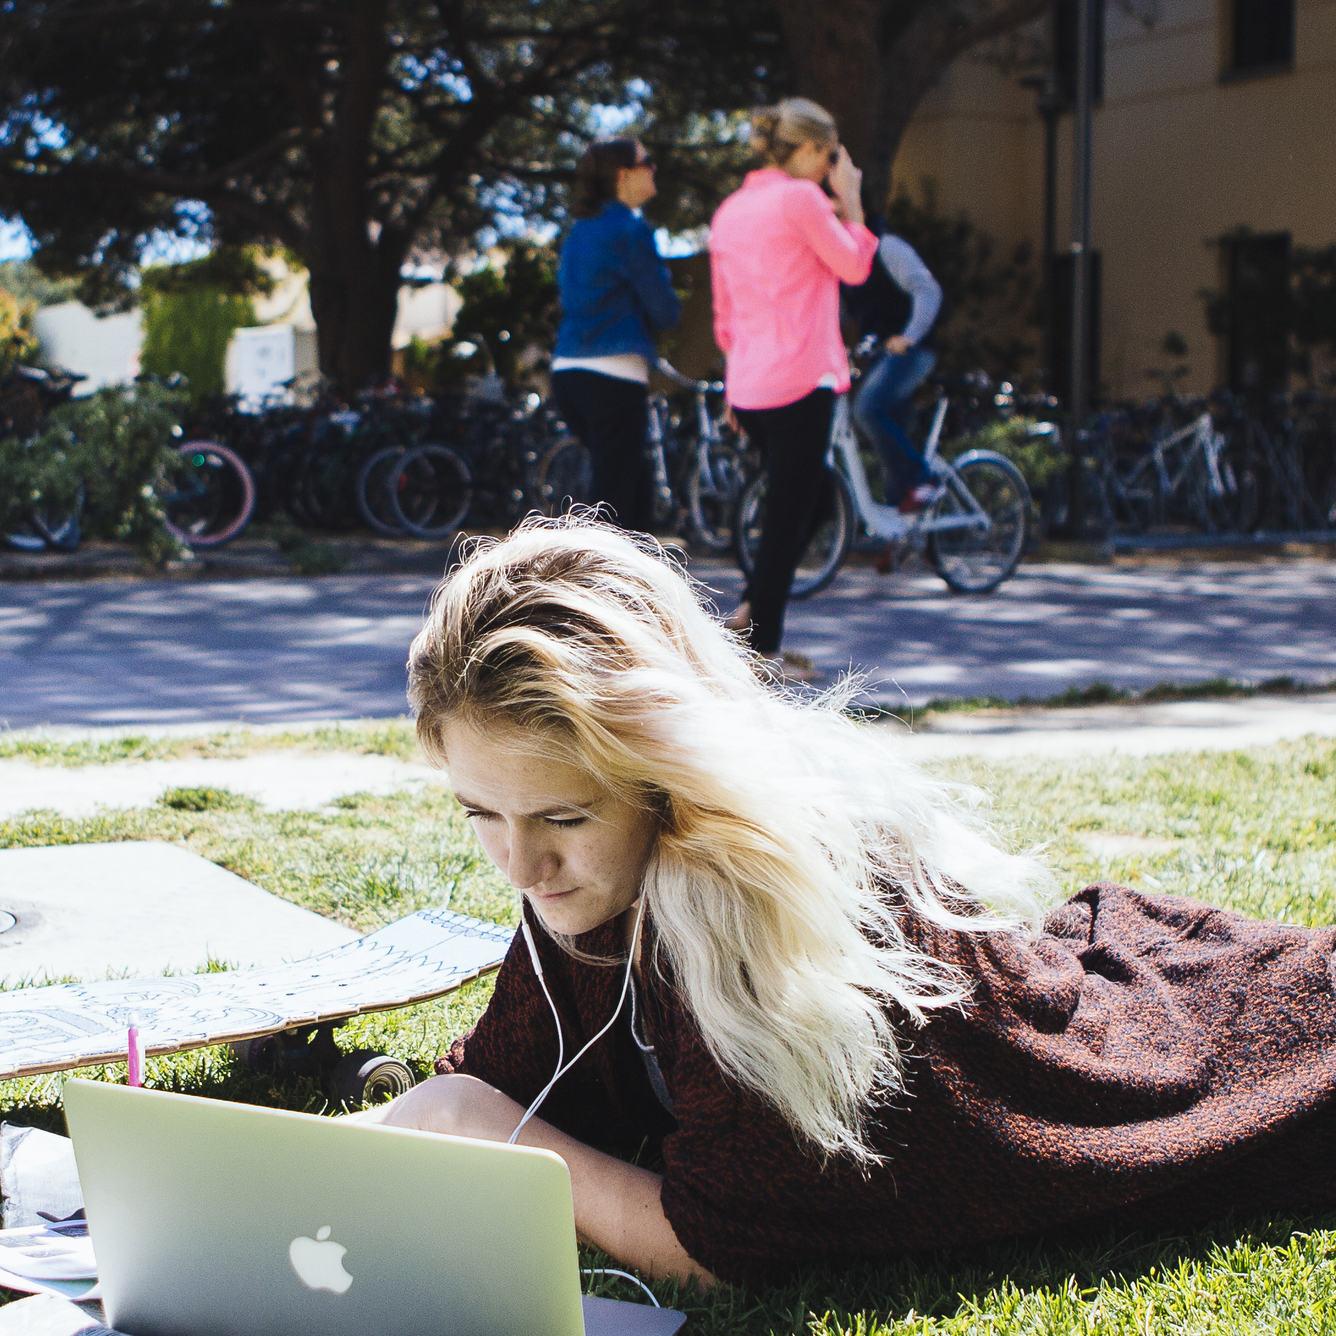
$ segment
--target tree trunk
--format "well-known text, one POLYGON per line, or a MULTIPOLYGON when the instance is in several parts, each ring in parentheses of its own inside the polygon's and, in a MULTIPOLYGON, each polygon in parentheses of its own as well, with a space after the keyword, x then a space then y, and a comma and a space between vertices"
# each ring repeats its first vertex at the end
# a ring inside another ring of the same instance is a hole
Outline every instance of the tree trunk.
POLYGON ((1042 14, 1050 0, 844 0, 840 5, 819 5, 807 0, 775 0, 788 52, 795 68, 798 92, 822 104, 835 116, 844 143, 864 175, 864 198, 874 208, 884 206, 889 197, 894 159, 904 134, 921 100, 959 54, 1042 14))
POLYGON ((387 379, 391 372, 392 334, 396 316, 403 253, 395 248, 390 255, 368 245, 350 253, 342 247, 334 254, 313 253, 304 257, 309 271, 309 295, 317 332, 317 349, 320 372, 345 395, 387 379))
POLYGON ((873 120, 882 78, 882 53, 877 38, 881 0, 845 0, 839 5, 814 4, 809 0, 776 0, 782 29, 795 75, 798 94, 819 102, 834 116, 843 141, 855 163, 866 170, 873 120))
POLYGON ((344 9, 337 50, 337 84, 330 111, 322 116, 307 145, 313 171, 309 253, 304 256, 310 275, 310 300, 316 327, 320 372, 346 395, 386 379, 390 374, 391 340, 396 313, 401 268, 411 239, 375 223, 369 180, 373 129, 384 88, 387 59, 387 0, 354 0, 344 9))

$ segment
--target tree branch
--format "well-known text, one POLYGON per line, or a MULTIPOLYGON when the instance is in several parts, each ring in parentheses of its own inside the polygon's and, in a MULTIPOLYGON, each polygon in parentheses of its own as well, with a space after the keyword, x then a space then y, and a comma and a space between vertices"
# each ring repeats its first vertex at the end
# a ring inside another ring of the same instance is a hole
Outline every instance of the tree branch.
MULTIPOLYGON (((1025 23, 1042 16, 1048 11, 1050 0, 1006 0, 979 17, 972 23, 966 24, 953 32, 949 24, 944 25, 946 40, 940 49, 946 63, 980 43, 1004 34, 1025 23)), ((919 21, 928 11, 922 8, 914 21, 919 21)))
POLYGON ((264 232, 298 250, 305 241, 305 232, 291 215, 231 189, 185 175, 134 168, 72 162, 64 165, 58 171, 21 169, 7 163, 0 163, 0 177, 21 184, 25 190, 40 192, 129 188, 143 195, 159 194, 179 199, 197 199, 217 212, 228 212, 240 217, 248 217, 264 232))

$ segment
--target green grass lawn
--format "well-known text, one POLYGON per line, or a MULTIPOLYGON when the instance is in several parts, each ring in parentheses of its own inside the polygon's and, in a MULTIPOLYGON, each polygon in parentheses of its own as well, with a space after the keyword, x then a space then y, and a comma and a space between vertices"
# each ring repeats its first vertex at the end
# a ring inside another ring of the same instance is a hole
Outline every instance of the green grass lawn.
MULTIPOLYGON (((826 1336, 887 1336, 891 1333, 1336 1333, 1336 1215, 1289 1221, 1251 1218, 1243 1201, 1237 1219, 1210 1222, 1194 1233, 1157 1236, 1117 1232, 995 1247, 969 1254, 907 1260, 854 1274, 806 1273, 761 1295, 725 1290, 704 1300, 660 1284, 659 1296, 690 1311, 693 1333, 826 1336)), ((1316 926, 1336 920, 1336 742, 1307 740, 1250 752, 982 764, 958 759, 943 767, 951 776, 980 783, 995 795, 997 820, 1020 842, 1043 844, 1067 891, 1101 878, 1201 898, 1252 914, 1316 926)), ((0 847, 150 838, 181 844, 283 897, 364 931, 447 896, 453 909, 511 923, 514 899, 475 848, 454 803, 444 792, 350 796, 318 811, 271 812, 225 790, 178 789, 152 807, 75 820, 39 811, 0 823, 0 847)), ((230 735, 204 740, 121 738, 98 744, 8 744, 0 753, 58 764, 89 764, 166 754, 237 755, 263 747, 327 748, 412 756, 410 730, 396 723, 295 735, 230 735)), ((148 1082, 160 1087, 316 1111, 329 1110, 319 1086, 298 1077, 263 1077, 235 1065, 227 1049, 212 1048, 148 1063, 148 1082)), ((491 984, 484 980, 439 1003, 358 1019, 340 1033, 347 1047, 383 1047, 428 1074, 434 1055, 484 1007, 491 984)), ((0 1118, 64 1130, 59 1105, 62 1076, 0 1083, 0 1118)), ((123 1067, 87 1073, 122 1080, 123 1067)), ((601 1292, 625 1294, 611 1281, 601 1292)))

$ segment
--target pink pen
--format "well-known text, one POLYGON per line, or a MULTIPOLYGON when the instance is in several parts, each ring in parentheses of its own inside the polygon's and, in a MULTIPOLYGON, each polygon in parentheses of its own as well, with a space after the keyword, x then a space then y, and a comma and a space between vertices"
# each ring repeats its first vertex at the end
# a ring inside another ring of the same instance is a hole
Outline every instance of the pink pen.
POLYGON ((132 1016, 127 1035, 127 1085, 137 1087, 142 1085, 142 1054, 137 1018, 132 1016))

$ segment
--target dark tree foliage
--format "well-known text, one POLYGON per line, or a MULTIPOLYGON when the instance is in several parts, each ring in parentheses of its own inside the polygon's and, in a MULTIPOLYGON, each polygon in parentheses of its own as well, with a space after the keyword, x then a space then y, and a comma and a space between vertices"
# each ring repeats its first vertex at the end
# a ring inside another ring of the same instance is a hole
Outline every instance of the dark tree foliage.
POLYGON ((888 230, 907 239, 941 284, 946 297, 932 338, 939 355, 938 373, 951 377, 979 369, 998 379, 1013 375, 1036 351, 1028 339, 1027 320, 1033 310, 1038 284, 1037 265, 1028 243, 1005 247, 965 214, 950 216, 941 213, 930 183, 924 183, 919 200, 906 193, 897 194, 888 209, 886 223, 888 230))
POLYGON ((455 322, 456 340, 483 340, 497 372, 509 383, 518 379, 523 358, 531 348, 548 348, 555 337, 558 305, 554 248, 521 242, 506 247, 486 264, 475 268, 455 279, 453 285, 463 302, 455 322))
POLYGON ((455 254, 485 238, 500 216, 561 218, 563 188, 583 144, 609 122, 604 109, 642 103, 642 132, 665 163, 657 219, 700 221, 731 183, 742 149, 724 112, 771 97, 784 86, 784 54, 770 0, 704 6, 685 0, 0 0, 0 216, 23 219, 36 238, 44 269, 82 275, 85 296, 108 303, 124 293, 148 238, 158 229, 223 245, 281 244, 308 267, 322 370, 347 388, 385 376, 401 269, 413 257, 455 254))

